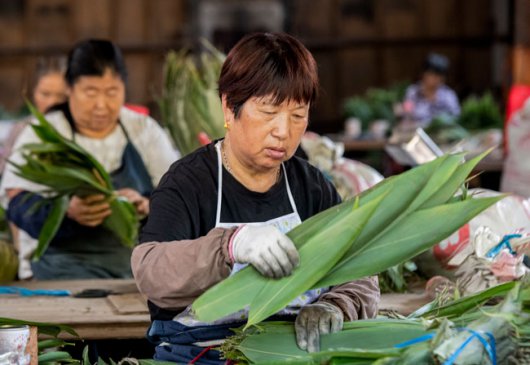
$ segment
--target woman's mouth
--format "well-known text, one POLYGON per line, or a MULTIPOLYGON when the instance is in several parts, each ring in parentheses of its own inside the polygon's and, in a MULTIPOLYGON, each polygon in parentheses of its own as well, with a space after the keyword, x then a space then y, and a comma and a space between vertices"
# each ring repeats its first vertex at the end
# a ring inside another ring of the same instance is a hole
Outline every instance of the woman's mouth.
POLYGON ((269 157, 276 160, 282 160, 285 158, 286 154, 286 150, 284 148, 280 148, 268 147, 270 148, 266 148, 266 153, 268 156, 269 157))

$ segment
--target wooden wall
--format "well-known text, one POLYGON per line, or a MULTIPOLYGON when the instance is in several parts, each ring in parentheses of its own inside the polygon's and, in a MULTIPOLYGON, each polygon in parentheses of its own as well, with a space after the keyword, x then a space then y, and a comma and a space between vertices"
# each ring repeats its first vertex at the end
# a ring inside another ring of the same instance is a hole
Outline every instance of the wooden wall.
MULTIPOLYGON (((313 114, 312 129, 322 132, 332 132, 342 128, 341 103, 346 96, 363 92, 370 87, 385 87, 397 81, 414 80, 418 77, 424 57, 430 51, 442 52, 450 58, 452 65, 448 81, 461 96, 490 89, 499 89, 502 85, 494 81, 493 70, 499 64, 494 64, 492 49, 500 43, 510 44, 510 34, 496 32, 496 20, 491 5, 509 0, 271 0, 282 3, 286 9, 286 29, 303 40, 318 61, 322 86, 322 97, 313 114)), ((0 6, 0 103, 12 111, 21 105, 21 93, 38 55, 65 52, 75 41, 88 37, 104 37, 116 41, 124 51, 130 74, 128 101, 149 106, 156 117, 157 113, 154 95, 160 89, 163 59, 167 50, 194 42, 190 9, 196 0, 1 0, 0 6)), ((501 63, 507 54, 501 53, 501 63)))
POLYGON ((41 55, 65 54, 76 41, 87 38, 108 38, 118 43, 124 52, 129 72, 128 98, 130 102, 144 104, 156 109, 153 96, 157 91, 161 82, 161 71, 165 53, 170 49, 181 47, 186 21, 185 17, 186 1, 182 0, 1 0, 0 5, 0 77, 0 104, 11 110, 15 109, 21 105, 21 94, 34 67, 36 58, 41 55), (7 3, 18 3, 10 7, 7 3))

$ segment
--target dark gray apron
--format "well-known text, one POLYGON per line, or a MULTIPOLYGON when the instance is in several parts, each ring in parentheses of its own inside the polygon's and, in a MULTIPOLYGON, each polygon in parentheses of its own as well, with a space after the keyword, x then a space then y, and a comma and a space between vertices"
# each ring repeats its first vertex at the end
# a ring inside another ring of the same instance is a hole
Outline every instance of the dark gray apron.
MULTIPOLYGON (((64 279, 109 278, 131 278, 130 258, 132 250, 122 245, 119 240, 112 232, 101 226, 93 228, 69 222, 74 225, 75 234, 67 238, 54 238, 49 247, 39 261, 32 263, 32 269, 35 278, 41 280, 64 279)), ((120 122, 121 127, 127 139, 127 143, 122 158, 121 166, 110 174, 114 189, 129 188, 136 190, 145 196, 149 195, 153 189, 151 178, 139 153, 131 141, 126 130, 120 122)))

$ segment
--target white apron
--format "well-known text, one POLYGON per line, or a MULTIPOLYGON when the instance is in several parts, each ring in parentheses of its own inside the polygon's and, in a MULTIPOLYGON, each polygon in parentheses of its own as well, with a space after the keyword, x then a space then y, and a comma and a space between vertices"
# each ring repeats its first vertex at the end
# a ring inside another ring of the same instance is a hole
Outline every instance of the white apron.
MULTIPOLYGON (((287 192, 293 212, 264 222, 253 222, 249 223, 231 222, 221 222, 222 190, 223 183, 222 176, 221 142, 216 142, 216 147, 218 163, 218 195, 215 227, 224 228, 230 228, 244 224, 257 226, 272 225, 279 229, 284 234, 288 232, 301 223, 301 220, 296 207, 290 188, 285 167, 282 162, 283 175, 285 179, 287 192)), ((237 312, 210 323, 201 322, 195 319, 191 313, 191 305, 182 312, 177 315, 174 320, 186 326, 192 327, 210 325, 215 325, 239 322, 248 318, 248 307, 237 312)), ((281 315, 295 315, 299 312, 300 308, 317 300, 320 295, 329 289, 314 289, 306 292, 291 302, 288 306, 277 313, 281 315)), ((230 275, 233 275, 247 266, 249 264, 243 264, 235 263, 230 275)))

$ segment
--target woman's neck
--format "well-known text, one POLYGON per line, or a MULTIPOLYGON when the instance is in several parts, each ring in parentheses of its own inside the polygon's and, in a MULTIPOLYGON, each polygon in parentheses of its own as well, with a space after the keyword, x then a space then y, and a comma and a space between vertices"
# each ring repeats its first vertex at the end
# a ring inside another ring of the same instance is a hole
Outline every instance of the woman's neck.
POLYGON ((95 130, 88 128, 83 128, 83 126, 76 125, 76 132, 84 136, 91 138, 98 139, 102 139, 106 137, 112 133, 114 131, 118 124, 118 122, 117 122, 110 124, 107 128, 100 130, 95 130))
POLYGON ((221 142, 221 147, 222 161, 225 168, 232 176, 248 189, 255 192, 266 192, 279 181, 281 174, 281 168, 279 165, 278 167, 264 170, 257 170, 245 164, 238 159, 231 149, 229 144, 226 139, 221 142))

